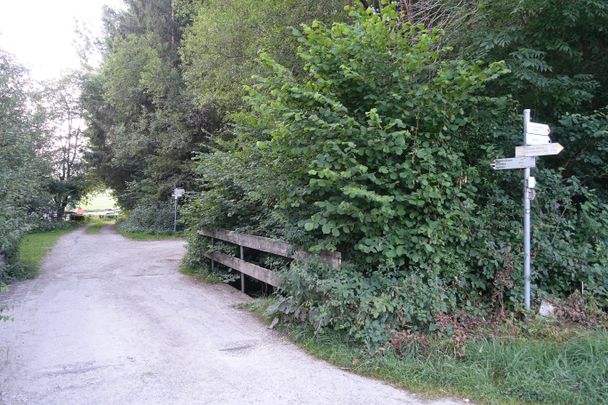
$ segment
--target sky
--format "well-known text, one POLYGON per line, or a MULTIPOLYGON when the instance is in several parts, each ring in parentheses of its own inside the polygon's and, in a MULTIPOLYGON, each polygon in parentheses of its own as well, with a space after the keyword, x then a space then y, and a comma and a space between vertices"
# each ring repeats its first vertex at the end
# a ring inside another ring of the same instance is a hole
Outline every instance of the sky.
POLYGON ((48 80, 59 77, 61 72, 78 68, 80 64, 78 54, 74 44, 78 37, 75 31, 77 24, 81 25, 97 37, 101 34, 102 26, 101 22, 102 6, 107 5, 115 9, 123 7, 122 0, 0 0, 0 49, 7 51, 15 56, 18 62, 29 70, 32 78, 39 81, 48 80))

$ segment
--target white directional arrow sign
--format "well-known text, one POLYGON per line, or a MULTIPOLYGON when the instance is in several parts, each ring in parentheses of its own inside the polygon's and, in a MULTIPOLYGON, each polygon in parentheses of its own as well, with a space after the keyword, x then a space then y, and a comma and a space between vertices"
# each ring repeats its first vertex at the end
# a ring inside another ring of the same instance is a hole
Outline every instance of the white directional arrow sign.
POLYGON ((526 145, 544 145, 549 144, 551 143, 551 139, 547 136, 543 135, 528 134, 526 137, 526 145))
POLYGON ((543 156, 556 155, 560 153, 564 148, 561 144, 557 143, 551 143, 549 144, 537 145, 533 145, 519 146, 515 148, 515 156, 518 157, 543 156))
POLYGON ((504 170, 513 169, 530 168, 534 168, 536 163, 535 157, 518 157, 514 158, 495 159, 491 164, 491 165, 494 170, 504 170))
POLYGON ((540 135, 548 136, 550 134, 551 130, 549 126, 545 124, 532 122, 527 123, 527 134, 540 135))
POLYGON ((548 125, 539 123, 529 122, 526 127, 525 140, 526 145, 543 145, 550 144, 551 142, 549 135, 551 131, 550 127, 548 125))

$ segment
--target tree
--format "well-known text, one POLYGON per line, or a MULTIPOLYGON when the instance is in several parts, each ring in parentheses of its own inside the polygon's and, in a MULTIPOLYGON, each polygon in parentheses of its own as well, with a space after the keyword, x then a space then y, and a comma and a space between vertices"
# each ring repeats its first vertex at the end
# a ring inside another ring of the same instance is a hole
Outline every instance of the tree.
POLYGON ((57 219, 63 219, 66 207, 77 202, 83 197, 87 189, 86 168, 83 159, 83 155, 86 148, 86 139, 83 135, 84 124, 83 107, 80 98, 81 77, 79 73, 73 72, 56 81, 47 83, 42 93, 47 116, 47 129, 49 136, 48 152, 53 165, 53 175, 48 186, 54 203, 57 219))
POLYGON ((349 2, 345 0, 331 0, 322 2, 311 0, 287 0, 278 2, 271 0, 212 0, 192 3, 194 14, 192 25, 185 30, 185 37, 180 51, 184 65, 184 78, 189 87, 193 91, 200 103, 204 104, 210 101, 218 102, 230 112, 243 105, 242 97, 246 94, 243 86, 251 83, 251 76, 262 73, 262 67, 256 61, 259 52, 264 50, 279 62, 297 72, 301 62, 296 56, 297 40, 288 34, 302 23, 309 23, 314 20, 333 21, 344 19, 343 7, 349 2))
MULTIPOLYGON (((22 234, 31 229, 38 220, 38 214, 46 207, 45 183, 50 173, 50 165, 43 155, 42 150, 45 143, 43 123, 43 116, 37 108, 25 70, 15 62, 11 56, 0 50, 0 208, 0 256, 8 260, 9 265, 14 263, 17 244, 22 234)), ((6 280, 5 268, 0 260, 0 283, 6 280)))
POLYGON ((181 25, 187 22, 177 8, 186 2, 177 2, 175 8, 169 0, 155 1, 129 1, 127 10, 116 12, 109 10, 106 15, 107 35, 105 39, 104 60, 101 69, 88 75, 84 83, 83 99, 86 106, 86 115, 89 126, 87 136, 91 142, 91 151, 86 158, 94 165, 97 176, 117 193, 118 200, 123 208, 132 209, 139 205, 154 206, 168 199, 174 187, 193 188, 190 160, 193 153, 223 121, 212 104, 197 106, 183 82, 176 50, 180 42, 181 25))

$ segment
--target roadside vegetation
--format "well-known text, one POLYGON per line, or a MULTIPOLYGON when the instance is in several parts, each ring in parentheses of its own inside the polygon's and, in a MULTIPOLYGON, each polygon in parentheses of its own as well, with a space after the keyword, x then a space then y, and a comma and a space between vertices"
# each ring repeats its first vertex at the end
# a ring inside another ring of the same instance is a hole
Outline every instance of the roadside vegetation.
POLYGON ((87 219, 87 223, 90 224, 85 230, 85 234, 97 234, 106 226, 110 226, 115 224, 115 220, 111 218, 97 217, 90 217, 87 219))
MULTIPOLYGON (((278 330, 311 354, 348 371, 382 380, 403 388, 431 397, 450 395, 478 403, 495 404, 537 403, 552 404, 599 404, 608 402, 608 336, 605 326, 586 328, 562 320, 533 316, 525 321, 512 318, 504 319, 499 323, 484 323, 472 329, 464 327, 465 323, 446 323, 438 334, 426 335, 405 331, 393 336, 389 345, 375 352, 364 350, 358 342, 339 332, 328 330, 319 333, 309 326, 290 323, 277 326, 278 330)), ((273 299, 259 299, 249 306, 258 317, 270 324, 274 317, 267 310, 273 303, 273 299)))
POLYGON ((183 263, 180 266, 180 272, 186 275, 191 277, 200 282, 213 284, 221 282, 221 278, 207 270, 202 268, 193 268, 183 263))
POLYGON ((139 231, 123 231, 118 228, 119 234, 129 239, 136 240, 146 241, 147 240, 152 240, 175 239, 179 239, 184 237, 184 234, 180 233, 158 233, 139 231))
POLYGON ((46 255, 55 245, 60 237, 76 229, 80 225, 67 222, 49 229, 36 231, 27 234, 23 236, 19 243, 18 252, 17 264, 13 266, 8 275, 11 281, 19 281, 29 279, 36 277, 38 273, 43 260, 46 255))
MULTIPOLYGON (((22 238, 26 237, 25 244, 29 244, 28 234, 43 229, 63 228, 67 208, 78 201, 92 184, 84 175, 82 119, 83 107, 78 96, 81 76, 74 71, 57 80, 38 85, 29 80, 27 71, 10 55, 0 48, 0 287, 12 279, 26 277, 34 273, 38 261, 21 263, 19 250, 22 238)), ((32 257, 38 257, 35 251, 32 257)))

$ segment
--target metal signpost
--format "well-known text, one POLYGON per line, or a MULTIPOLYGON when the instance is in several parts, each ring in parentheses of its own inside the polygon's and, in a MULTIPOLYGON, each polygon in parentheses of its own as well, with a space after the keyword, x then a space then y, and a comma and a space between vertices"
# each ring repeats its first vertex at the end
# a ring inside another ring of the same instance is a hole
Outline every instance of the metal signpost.
POLYGON ((564 148, 558 143, 552 143, 549 137, 550 131, 550 127, 545 124, 530 122, 530 109, 525 109, 523 115, 524 145, 516 147, 515 154, 516 158, 498 159, 494 160, 491 164, 493 169, 497 170, 518 169, 524 169, 524 280, 525 307, 530 310, 531 292, 531 287, 530 283, 531 275, 531 202, 535 197, 535 178, 530 176, 530 168, 536 167, 536 157, 541 156, 558 155, 564 148))
POLYGON ((174 219, 174 230, 173 228, 174 234, 176 231, 177 211, 177 203, 179 198, 182 197, 185 192, 186 191, 182 188, 175 188, 172 195, 173 196, 175 200, 174 219))

